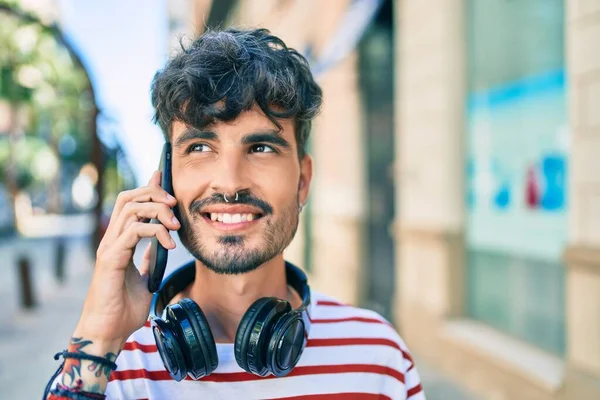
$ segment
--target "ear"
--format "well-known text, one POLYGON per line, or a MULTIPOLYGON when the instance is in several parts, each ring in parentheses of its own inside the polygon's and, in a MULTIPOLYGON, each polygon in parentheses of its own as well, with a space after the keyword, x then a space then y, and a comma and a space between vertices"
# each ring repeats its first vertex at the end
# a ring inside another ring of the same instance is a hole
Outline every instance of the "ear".
POLYGON ((312 178, 312 159, 309 154, 305 154, 303 158, 300 162, 300 169, 299 192, 299 200, 302 205, 304 205, 308 198, 310 186, 312 178))

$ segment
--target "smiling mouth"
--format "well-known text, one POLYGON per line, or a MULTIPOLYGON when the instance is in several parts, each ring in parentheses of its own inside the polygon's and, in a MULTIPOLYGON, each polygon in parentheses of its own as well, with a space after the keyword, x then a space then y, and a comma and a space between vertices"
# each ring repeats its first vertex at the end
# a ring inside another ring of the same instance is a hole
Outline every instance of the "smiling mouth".
POLYGON ((250 222, 254 221, 263 217, 263 214, 249 213, 203 213, 203 217, 214 222, 219 222, 225 224, 237 224, 245 222, 250 222))

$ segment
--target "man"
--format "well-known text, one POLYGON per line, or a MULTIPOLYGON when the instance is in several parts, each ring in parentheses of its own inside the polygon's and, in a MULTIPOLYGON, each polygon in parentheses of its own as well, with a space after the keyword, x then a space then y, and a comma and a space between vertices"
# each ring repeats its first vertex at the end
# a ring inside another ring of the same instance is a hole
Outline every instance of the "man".
POLYGON ((322 91, 313 79, 306 60, 267 30, 228 30, 206 32, 157 74, 151 87, 155 116, 172 148, 172 185, 175 198, 160 187, 160 172, 154 173, 147 186, 119 194, 107 231, 98 249, 94 275, 81 316, 65 357, 64 369, 50 398, 91 398, 154 399, 425 399, 416 369, 405 345, 392 326, 376 313, 346 305, 307 288, 300 271, 283 260, 283 252, 295 235, 301 210, 307 199, 312 175, 312 160, 304 150, 313 120, 321 107, 322 91), (182 270, 192 273, 188 278, 177 277, 180 286, 161 298, 161 309, 150 308, 152 295, 148 290, 149 250, 137 270, 131 259, 139 239, 154 236, 167 250, 175 247, 167 230, 175 230, 195 260, 182 270), (146 223, 157 218, 162 224, 146 223), (155 314, 148 323, 149 311, 155 314))

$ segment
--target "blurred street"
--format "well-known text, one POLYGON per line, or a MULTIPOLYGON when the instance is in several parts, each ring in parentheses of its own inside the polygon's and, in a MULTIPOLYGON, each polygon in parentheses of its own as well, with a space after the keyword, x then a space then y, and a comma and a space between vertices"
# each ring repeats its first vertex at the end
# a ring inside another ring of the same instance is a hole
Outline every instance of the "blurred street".
POLYGON ((0 297, 4 310, 0 317, 0 399, 29 399, 40 398, 46 383, 58 365, 53 359, 53 355, 65 347, 77 321, 89 283, 92 270, 92 259, 88 241, 84 238, 75 238, 68 241, 66 247, 65 272, 66 280, 64 284, 57 283, 53 273, 53 260, 55 256, 54 240, 45 239, 25 240, 2 238, 0 248, 0 256, 4 278, 0 282, 0 297), (37 306, 33 310, 25 311, 20 308, 20 292, 16 259, 24 253, 31 261, 31 271, 34 295, 37 306))
MULTIPOLYGON (((5 279, 0 281, 0 300, 4 306, 4 311, 0 316, 0 399, 34 399, 40 397, 48 380, 60 364, 52 358, 54 354, 64 348, 77 322, 89 284, 92 272, 93 259, 87 237, 70 238, 66 243, 65 280, 63 285, 56 281, 53 270, 53 262, 56 252, 54 239, 23 239, 3 238, 0 242, 0 258, 5 279), (19 298, 20 294, 16 259, 24 253, 31 259, 32 275, 37 307, 30 311, 19 310, 19 298)), ((416 359, 428 400, 473 400, 477 399, 420 360, 416 359)), ((182 261, 185 256, 174 256, 173 262, 182 261)))

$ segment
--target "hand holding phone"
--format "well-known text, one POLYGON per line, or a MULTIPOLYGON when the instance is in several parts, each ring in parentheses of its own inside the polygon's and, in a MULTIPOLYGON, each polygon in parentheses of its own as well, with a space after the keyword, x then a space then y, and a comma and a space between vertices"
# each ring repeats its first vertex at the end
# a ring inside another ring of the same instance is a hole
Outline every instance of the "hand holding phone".
MULTIPOLYGON (((166 268, 168 257, 168 250, 164 247, 162 245, 156 237, 151 238, 150 261, 149 267, 150 265, 148 284, 148 289, 151 293, 155 293, 160 287, 166 268)), ((161 182, 161 187, 168 193, 173 196, 171 165, 171 146, 169 142, 164 144, 159 167, 162 173, 161 182)), ((157 219, 151 219, 150 224, 160 224, 161 222, 157 219)))
POLYGON ((173 210, 177 203, 176 199, 165 190, 172 192, 171 183, 171 151, 169 145, 165 145, 161 164, 162 176, 156 171, 146 186, 124 191, 119 194, 115 203, 109 224, 96 253, 96 262, 90 286, 81 315, 73 336, 94 341, 101 349, 119 350, 127 338, 147 321, 152 295, 149 289, 159 288, 166 265, 166 251, 176 246, 169 232, 180 229, 181 225, 176 218, 173 210), (149 238, 152 242, 146 251, 138 269, 133 261, 133 254, 141 238, 149 238), (153 223, 144 222, 154 217, 153 223), (147 280, 146 274, 152 279, 150 284, 147 280), (153 263, 149 262, 153 256, 153 263))

